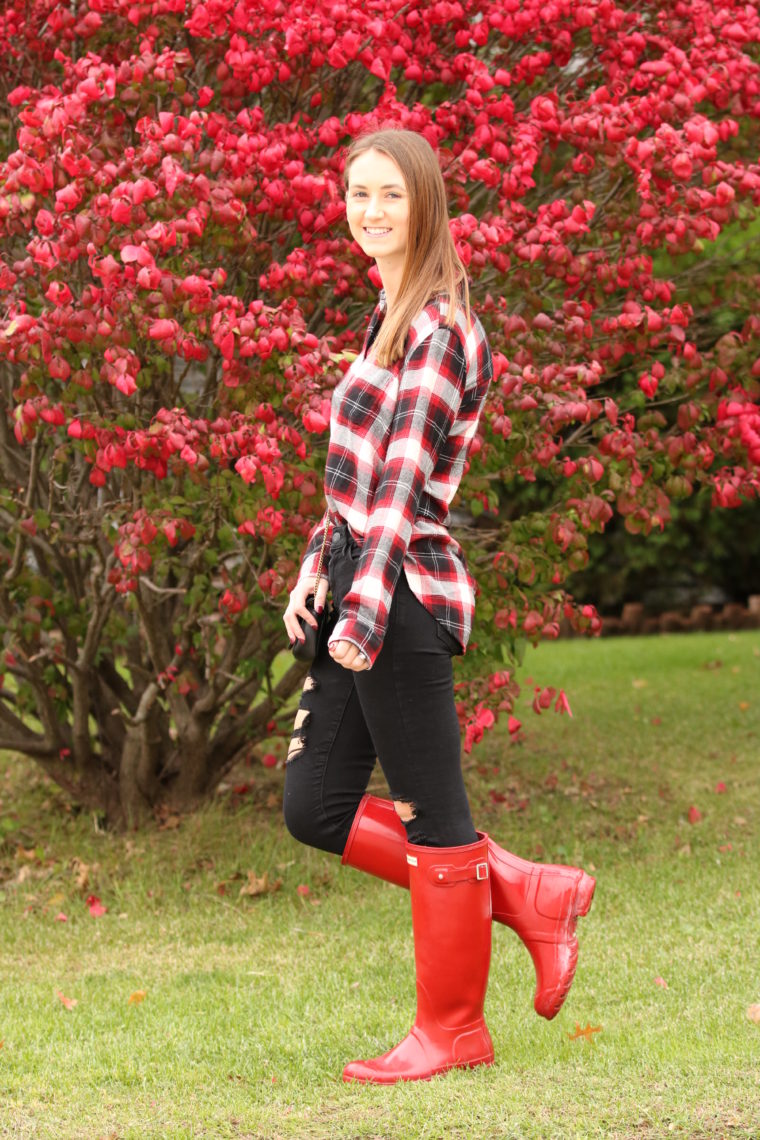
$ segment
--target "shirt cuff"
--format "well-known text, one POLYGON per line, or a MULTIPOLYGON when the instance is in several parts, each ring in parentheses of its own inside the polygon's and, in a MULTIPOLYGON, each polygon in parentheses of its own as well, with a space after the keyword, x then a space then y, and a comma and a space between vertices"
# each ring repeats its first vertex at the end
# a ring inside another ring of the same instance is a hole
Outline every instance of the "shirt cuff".
MULTIPOLYGON (((297 581, 299 582, 303 579, 309 577, 316 577, 320 551, 317 551, 305 558, 300 568, 297 581)), ((322 575, 326 577, 327 563, 327 553, 322 568, 322 575)))
POLYGON ((368 668, 371 668, 383 644, 372 645, 374 640, 370 632, 351 617, 343 617, 337 623, 330 635, 328 644, 331 645, 339 641, 347 641, 356 646, 364 655, 368 663, 368 668))

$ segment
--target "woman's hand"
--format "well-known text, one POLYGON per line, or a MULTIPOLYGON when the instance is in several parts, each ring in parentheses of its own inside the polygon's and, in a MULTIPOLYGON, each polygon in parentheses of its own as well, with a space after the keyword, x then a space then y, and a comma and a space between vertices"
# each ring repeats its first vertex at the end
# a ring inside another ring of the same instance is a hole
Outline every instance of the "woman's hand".
POLYGON ((327 646, 334 661, 344 667, 353 671, 361 671, 369 668, 369 663, 363 652, 352 642, 340 640, 327 646))
MULTIPOLYGON (((283 616, 285 626, 291 645, 297 640, 302 642, 304 638, 299 618, 303 618, 305 622, 316 628, 318 623, 305 606, 307 598, 314 593, 316 577, 310 576, 302 579, 297 583, 290 595, 289 603, 283 616)), ((318 612, 325 606, 328 587, 327 579, 323 576, 320 580, 315 597, 315 607, 318 612)))

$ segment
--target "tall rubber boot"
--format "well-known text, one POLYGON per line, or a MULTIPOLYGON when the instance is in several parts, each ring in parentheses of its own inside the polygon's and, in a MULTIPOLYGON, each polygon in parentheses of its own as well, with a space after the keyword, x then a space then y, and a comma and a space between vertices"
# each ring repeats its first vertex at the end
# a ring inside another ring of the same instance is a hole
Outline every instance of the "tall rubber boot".
MULTIPOLYGON (((514 930, 524 943, 532 958, 536 976, 534 1007, 539 1016, 551 1019, 558 1013, 572 984, 578 960, 577 918, 589 913, 596 881, 580 869, 568 866, 534 863, 515 856, 488 838, 488 850, 493 918, 514 930)), ((366 794, 359 805, 342 858, 343 863, 404 887, 410 886, 406 857, 406 832, 392 802, 366 794)))
POLYGON ((425 1080, 456 1067, 464 1068, 493 1063, 493 1047, 483 1014, 491 952, 491 906, 486 836, 482 836, 476 843, 454 848, 434 848, 405 844, 405 854, 410 886, 416 975, 417 1011, 411 1030, 399 1044, 379 1058, 349 1063, 343 1071, 343 1080, 388 1084, 403 1080, 425 1080))

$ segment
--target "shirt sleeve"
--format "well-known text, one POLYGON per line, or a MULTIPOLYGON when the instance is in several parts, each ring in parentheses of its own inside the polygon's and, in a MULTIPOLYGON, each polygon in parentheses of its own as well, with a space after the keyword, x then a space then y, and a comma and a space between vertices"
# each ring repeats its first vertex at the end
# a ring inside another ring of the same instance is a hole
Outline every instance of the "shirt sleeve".
MULTIPOLYGON (((327 515, 325 515, 311 532, 307 543, 307 547, 303 557, 297 580, 300 582, 303 578, 316 576, 318 563, 326 526, 328 525, 327 515)), ((327 548, 323 564, 322 573, 326 575, 329 558, 329 547, 327 548)))
POLYGON ((330 637, 330 643, 345 639, 358 646, 372 666, 382 646, 393 595, 409 544, 421 495, 436 466, 441 448, 455 422, 463 398, 466 379, 466 363, 463 345, 458 330, 440 325, 408 354, 401 370, 396 406, 389 433, 385 461, 375 494, 352 586, 341 608, 341 617, 330 637))

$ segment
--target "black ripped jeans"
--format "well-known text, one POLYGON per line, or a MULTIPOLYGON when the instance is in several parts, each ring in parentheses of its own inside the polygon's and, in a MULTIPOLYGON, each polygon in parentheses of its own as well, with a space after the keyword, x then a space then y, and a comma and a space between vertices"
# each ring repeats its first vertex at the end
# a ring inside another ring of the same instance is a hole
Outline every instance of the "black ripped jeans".
MULTIPOLYGON (((300 842, 342 855, 357 808, 378 758, 394 800, 410 804, 415 816, 405 825, 409 842, 436 847, 465 845, 477 841, 460 767, 461 741, 454 699, 451 655, 460 651, 459 645, 414 596, 402 570, 394 594, 384 644, 371 670, 356 672, 343 668, 330 657, 326 639, 306 678, 286 768, 284 815, 288 829, 300 842)), ((335 624, 342 600, 350 590, 360 550, 344 525, 333 531, 328 576, 333 603, 330 623, 335 624)))

